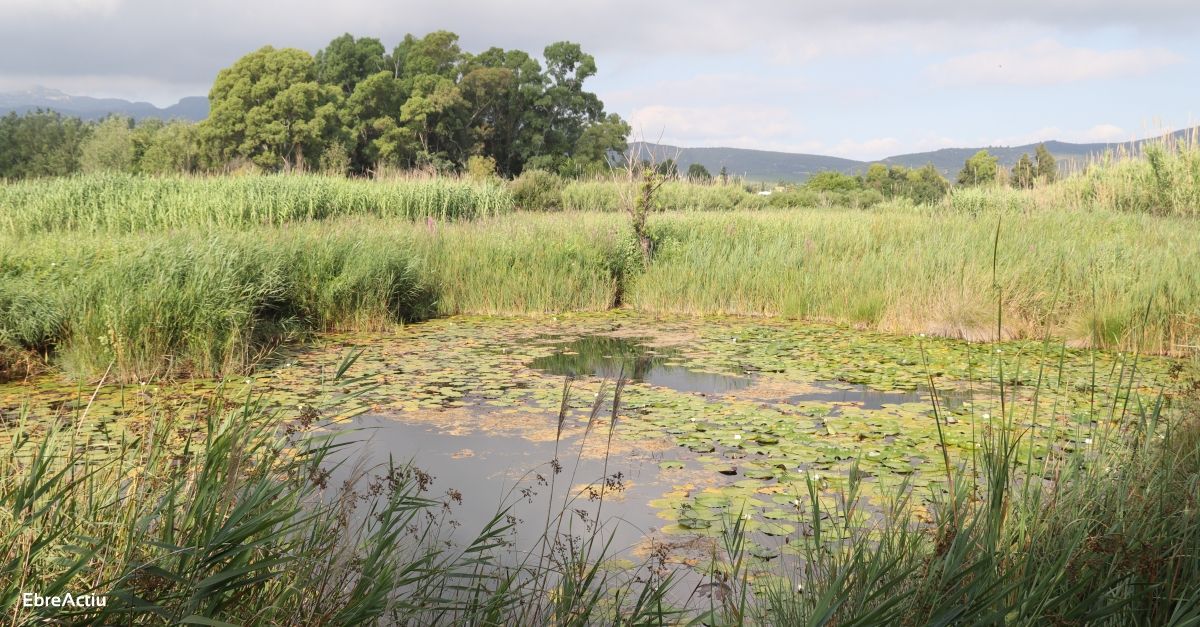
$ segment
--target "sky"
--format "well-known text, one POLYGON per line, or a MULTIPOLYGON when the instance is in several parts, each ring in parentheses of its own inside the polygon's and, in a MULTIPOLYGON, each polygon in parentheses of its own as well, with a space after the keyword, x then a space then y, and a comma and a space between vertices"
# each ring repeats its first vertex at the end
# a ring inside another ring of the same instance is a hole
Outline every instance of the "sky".
POLYGON ((187 95, 205 95, 217 71, 265 44, 316 51, 343 32, 380 38, 389 49, 405 35, 444 29, 460 34, 462 48, 476 53, 494 45, 539 53, 548 43, 570 39, 595 56, 600 71, 586 86, 633 126, 634 138, 685 146, 721 146, 826 154, 866 160, 955 146, 1013 145, 1051 139, 1080 142, 1125 141, 1195 124, 1200 102, 1200 2, 1189 0, 1009 0, 1003 1, 881 0, 720 2, 707 0, 514 0, 503 2, 476 0, 216 0, 202 3, 159 0, 0 0, 0 92, 45 85, 71 94, 146 100, 164 107, 187 95))

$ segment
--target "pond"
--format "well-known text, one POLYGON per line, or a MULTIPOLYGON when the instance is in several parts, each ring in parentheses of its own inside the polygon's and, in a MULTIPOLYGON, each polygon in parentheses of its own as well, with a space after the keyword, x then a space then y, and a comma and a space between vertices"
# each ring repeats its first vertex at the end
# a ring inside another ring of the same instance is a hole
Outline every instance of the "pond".
MULTIPOLYGON (((966 460, 974 453, 975 434, 999 418, 1003 392, 1011 421, 1034 434, 1021 443, 1033 458, 1086 445, 1098 424, 1086 407, 1117 394, 1118 382, 1134 379, 1133 391, 1149 394, 1172 383, 1169 360, 1141 357, 1135 366, 1127 356, 1067 349, 1032 341, 977 346, 962 341, 870 333, 844 327, 759 319, 652 316, 619 311, 534 318, 454 317, 410 325, 389 333, 321 336, 314 344, 286 349, 252 376, 222 384, 227 397, 261 392, 287 418, 303 404, 334 403, 325 417, 355 443, 339 471, 411 461, 430 476, 429 494, 447 499, 450 535, 469 539, 504 505, 518 521, 512 540, 515 551, 533 546, 544 532, 547 512, 564 514, 563 527, 579 534, 592 528, 599 513, 616 546, 637 560, 669 544, 678 563, 701 564, 710 542, 739 515, 751 534, 754 554, 765 560, 788 552, 788 536, 806 531, 797 503, 812 484, 833 515, 852 468, 862 480, 867 500, 880 500, 903 477, 922 504, 941 487, 942 440, 953 460, 966 460), (331 382, 331 374, 350 351, 362 351, 342 382, 331 382), (616 378, 626 378, 615 413, 611 407, 616 378)), ((0 425, 26 407, 34 421, 48 421, 89 407, 86 422, 97 446, 149 429, 152 408, 187 408, 212 394, 218 383, 202 381, 103 386, 98 390, 50 377, 28 383, 0 386, 0 425)))

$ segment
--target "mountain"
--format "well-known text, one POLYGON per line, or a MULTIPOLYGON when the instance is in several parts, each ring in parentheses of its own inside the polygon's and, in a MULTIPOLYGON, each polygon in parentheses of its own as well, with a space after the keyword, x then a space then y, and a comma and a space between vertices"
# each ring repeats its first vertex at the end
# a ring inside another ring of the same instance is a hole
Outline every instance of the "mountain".
POLYGON ((866 168, 866 162, 836 157, 812 154, 779 152, 737 148, 705 147, 686 148, 645 142, 632 142, 629 149, 656 162, 674 159, 680 172, 685 172, 692 163, 700 163, 714 176, 724 167, 730 175, 758 181, 801 181, 818 172, 829 170, 855 172, 866 168))
MULTIPOLYGON (((982 149, 997 157, 1001 166, 1011 168, 1023 153, 1034 157, 1037 143, 1015 146, 1000 146, 949 148, 926 152, 902 154, 871 161, 862 161, 821 155, 729 148, 696 147, 692 148, 633 141, 631 149, 655 160, 674 159, 680 172, 685 172, 692 163, 700 163, 714 175, 724 166, 730 174, 754 181, 777 182, 802 182, 814 173, 831 170, 851 174, 861 173, 872 163, 892 164, 915 168, 931 163, 946 177, 953 181, 966 159, 982 149)), ((1055 141, 1042 142, 1059 162, 1060 172, 1080 171, 1088 161, 1111 151, 1138 152, 1145 143, 1162 139, 1155 137, 1121 143, 1074 143, 1055 141)), ((1198 129, 1186 129, 1170 134, 1174 141, 1184 141, 1197 134, 1198 129)))
POLYGON ((139 120, 144 118, 181 119, 195 121, 203 119, 208 116, 208 102, 206 97, 187 97, 166 108, 160 108, 148 102, 133 102, 121 99, 69 95, 58 90, 40 87, 22 91, 0 93, 0 115, 10 112, 23 113, 39 109, 54 110, 64 115, 90 120, 100 119, 111 114, 125 115, 139 120))

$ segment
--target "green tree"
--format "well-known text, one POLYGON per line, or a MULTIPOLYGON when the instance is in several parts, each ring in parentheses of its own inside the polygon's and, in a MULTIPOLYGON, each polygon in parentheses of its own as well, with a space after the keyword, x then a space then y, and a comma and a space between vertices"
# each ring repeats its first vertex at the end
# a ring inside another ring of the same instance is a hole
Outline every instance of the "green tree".
POLYGON ((811 176, 805 183, 805 187, 814 191, 835 192, 846 192, 855 191, 861 189, 862 185, 857 177, 834 171, 822 171, 811 176))
POLYGON ((406 133, 401 127, 400 112, 406 98, 400 81, 389 72, 385 71, 371 75, 357 84, 342 109, 342 124, 348 135, 350 169, 359 172, 364 172, 381 165, 399 165, 411 159, 412 153, 406 133))
POLYGON ((83 145, 80 160, 83 171, 88 172, 108 171, 133 172, 136 159, 134 137, 132 122, 129 118, 118 116, 109 116, 96 125, 91 135, 83 145))
POLYGON ((515 176, 525 168, 527 161, 538 153, 543 143, 543 137, 540 130, 544 125, 536 104, 543 94, 547 80, 538 61, 521 50, 505 50, 493 47, 466 61, 461 87, 470 109, 471 138, 478 152, 496 159, 498 172, 508 176, 515 176), (505 74, 497 73, 493 70, 502 70, 505 74))
POLYGON ((905 173, 906 183, 902 195, 919 204, 933 204, 939 201, 949 192, 950 184, 931 163, 920 168, 910 169, 905 173))
POLYGON ((1046 183, 1052 183, 1057 180, 1058 174, 1057 162, 1053 156, 1046 148, 1044 144, 1038 144, 1036 151, 1036 162, 1037 178, 1046 183))
POLYGON ((439 169, 453 165, 454 155, 452 149, 461 147, 454 141, 460 126, 461 115, 467 106, 457 86, 451 79, 431 74, 416 76, 411 96, 401 107, 400 120, 407 132, 407 136, 414 139, 418 150, 417 164, 436 165, 439 169))
POLYGON ((1028 154, 1022 154, 1018 161, 1014 165, 1011 171, 1010 182, 1013 187, 1024 189, 1032 188, 1037 175, 1034 163, 1028 154))
POLYGON ((603 115, 603 105, 597 96, 583 89, 584 81, 596 73, 597 69, 594 58, 589 54, 584 53, 579 44, 564 41, 549 45, 544 50, 546 65, 547 86, 537 103, 541 115, 538 124, 544 141, 537 152, 554 157, 565 157, 570 155, 588 125, 600 121, 603 115))
POLYGON ((409 87, 417 77, 431 75, 454 80, 458 78, 460 64, 464 59, 464 55, 458 43, 459 38, 457 34, 447 31, 441 30, 430 33, 419 39, 407 34, 402 42, 394 48, 390 61, 393 68, 394 76, 404 80, 409 87))
POLYGON ((687 178, 694 181, 707 182, 712 179, 712 175, 703 164, 697 163, 693 163, 689 165, 687 172, 687 178))
POLYGON ((368 77, 387 68, 388 64, 383 44, 377 39, 365 37, 357 39, 347 33, 334 39, 322 50, 317 52, 314 58, 315 77, 320 83, 339 87, 345 95, 351 95, 357 84, 368 77))
POLYGON ((56 112, 39 110, 21 115, 10 113, 0 118, 0 178, 16 179, 49 176, 62 176, 79 171, 82 147, 90 134, 90 127, 76 118, 67 118, 56 112))
POLYGON ((212 142, 219 156, 226 160, 245 158, 264 168, 304 168, 306 159, 318 160, 323 146, 342 132, 337 115, 342 91, 337 87, 322 85, 316 81, 313 57, 306 52, 295 49, 277 49, 267 46, 243 57, 219 73, 210 92, 210 115, 202 124, 206 141, 212 142))
POLYGON ((595 168, 608 167, 610 154, 623 154, 627 149, 627 139, 632 131, 631 126, 615 113, 611 113, 596 122, 585 127, 575 145, 573 156, 575 160, 595 168))
MULTIPOLYGON (((164 125, 159 125, 148 138, 138 160, 137 171, 150 174, 163 174, 181 172, 193 172, 201 167, 201 155, 196 124, 180 121, 173 121, 164 125)), ((151 125, 139 125, 139 131, 148 131, 151 125)))
POLYGON ((957 184, 962 185, 982 185, 994 183, 998 177, 998 160, 985 149, 979 151, 965 161, 964 165, 957 178, 957 184))

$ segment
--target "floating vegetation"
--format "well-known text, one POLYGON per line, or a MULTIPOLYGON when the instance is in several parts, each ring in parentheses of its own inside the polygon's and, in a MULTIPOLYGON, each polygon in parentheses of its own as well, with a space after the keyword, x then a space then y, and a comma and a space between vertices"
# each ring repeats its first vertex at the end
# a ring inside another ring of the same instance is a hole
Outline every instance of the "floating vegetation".
MULTIPOLYGON (((1023 412, 1013 418, 1031 433, 1020 442, 1020 460, 1037 460, 1085 445, 1102 424, 1087 407, 1120 402, 1119 385, 1134 380, 1133 390, 1151 394, 1175 381, 1169 359, 1067 349, 1035 342, 972 345, 962 341, 878 334, 833 326, 744 319, 651 318, 625 311, 538 319, 458 317, 411 325, 390 334, 324 335, 316 346, 283 351, 274 363, 248 377, 223 383, 231 394, 263 394, 275 407, 301 408, 318 394, 308 382, 330 374, 348 346, 364 350, 353 371, 364 384, 352 410, 426 426, 448 436, 487 434, 536 442, 555 441, 563 376, 576 377, 564 432, 568 438, 586 430, 589 408, 603 378, 629 377, 613 442, 617 457, 652 441, 659 459, 650 463, 669 484, 672 472, 688 478, 653 503, 668 532, 719 534, 730 516, 749 516, 748 531, 777 536, 794 512, 787 509, 813 482, 829 499, 845 487, 852 471, 858 473, 868 497, 901 479, 920 490, 940 490, 942 453, 929 385, 936 386, 947 454, 962 460, 975 454, 976 435, 1002 418, 998 388, 986 382, 1004 372, 1007 402, 1019 401, 1023 412)), ((153 381, 103 387, 95 399, 80 388, 43 377, 32 384, 0 387, 0 411, 10 415, 29 402, 34 419, 45 421, 90 404, 87 428, 96 446, 145 433, 152 425, 138 408, 154 404, 186 407, 218 384, 200 381, 170 385, 153 381)))

